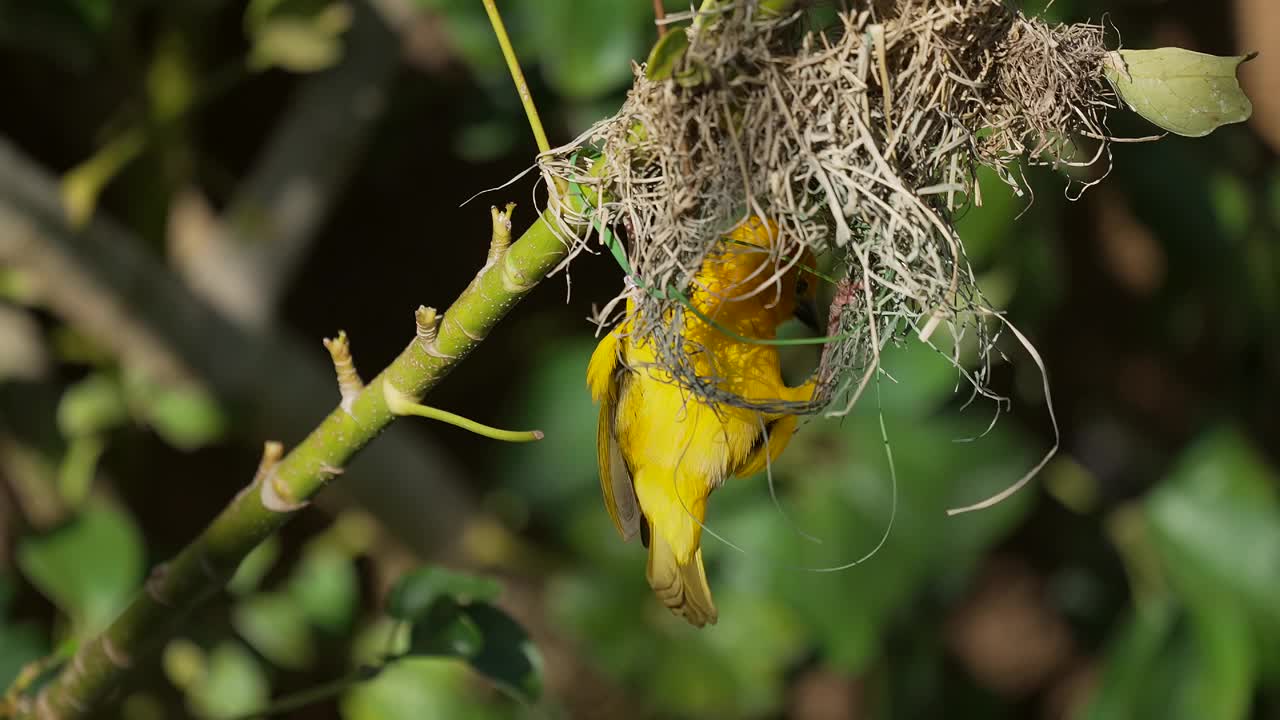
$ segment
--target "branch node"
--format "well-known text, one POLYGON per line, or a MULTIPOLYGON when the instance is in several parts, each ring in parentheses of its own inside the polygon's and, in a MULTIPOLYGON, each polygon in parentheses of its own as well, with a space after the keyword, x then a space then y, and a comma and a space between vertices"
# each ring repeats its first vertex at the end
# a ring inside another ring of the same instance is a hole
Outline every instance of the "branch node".
POLYGON ((412 409, 417 406, 413 399, 393 386, 388 382, 384 381, 382 384, 385 403, 390 413, 395 416, 399 417, 413 414, 412 409))
POLYGON ((487 268, 495 264, 507 251, 511 243, 511 230, 512 226, 511 217, 515 207, 516 203, 508 203, 503 211, 496 206, 491 206, 492 229, 491 240, 488 257, 485 266, 487 268))
POLYGON ((204 550, 197 550, 200 569, 211 582, 217 583, 221 580, 221 576, 215 563, 204 550))
POLYGON ((349 341, 345 331, 340 331, 337 337, 332 339, 327 338, 322 341, 331 356, 336 374, 341 397, 341 408, 350 415, 355 401, 365 386, 355 367, 350 351, 349 341))
POLYGON ((459 332, 470 340, 477 343, 483 341, 486 335, 481 333, 479 334, 469 330, 458 320, 454 314, 446 314, 445 321, 451 323, 459 332))
POLYGON ((71 671, 77 675, 83 675, 85 671, 84 668, 84 653, 76 653, 73 657, 71 663, 71 671))
POLYGON ((430 356, 445 360, 453 360, 457 357, 443 353, 439 350, 436 342, 440 320, 438 313, 434 308, 420 306, 416 313, 417 336, 421 349, 430 356))
POLYGON ((36 701, 35 714, 39 720, 56 720, 59 716, 49 705, 50 700, 47 693, 41 693, 36 701))
POLYGON ((292 499, 292 494, 287 487, 282 485, 279 477, 273 469, 264 480, 260 487, 260 499, 263 507, 274 512, 283 513, 292 513, 307 506, 309 501, 292 499))
POLYGON ((255 482, 261 480, 280 461, 283 456, 283 445, 277 441, 268 441, 264 443, 264 448, 262 457, 254 478, 255 482))
POLYGON ((433 308, 420 305, 415 315, 416 323, 416 334, 424 349, 428 349, 437 337, 437 330, 439 322, 437 311, 433 308))
POLYGON ((144 584, 147 596, 157 603, 167 607, 175 607, 172 599, 165 594, 163 587, 168 574, 169 567, 168 563, 160 563, 153 567, 144 584))
POLYGON ((512 262, 512 258, 509 254, 504 256, 502 264, 502 273, 501 277, 503 290, 510 293, 523 294, 532 289, 537 283, 529 278, 526 274, 512 262))
POLYGON ((268 441, 264 446, 263 456, 253 482, 259 486, 260 501, 263 507, 274 512, 285 513, 293 512, 309 505, 308 500, 298 501, 292 498, 293 493, 288 486, 282 484, 276 468, 283 454, 283 445, 275 441, 268 441))
POLYGON ((101 637, 101 646, 104 654, 112 664, 121 669, 128 669, 132 664, 132 657, 126 652, 117 647, 109 635, 104 633, 101 637))

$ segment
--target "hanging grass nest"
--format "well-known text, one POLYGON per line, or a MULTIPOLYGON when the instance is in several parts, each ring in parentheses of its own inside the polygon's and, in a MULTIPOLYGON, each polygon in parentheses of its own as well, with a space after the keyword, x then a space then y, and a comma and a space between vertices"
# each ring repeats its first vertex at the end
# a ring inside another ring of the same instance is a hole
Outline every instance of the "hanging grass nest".
MULTIPOLYGON (((621 109, 569 145, 542 156, 543 176, 572 188, 596 234, 610 245, 625 237, 625 249, 614 247, 629 276, 624 296, 635 300, 632 332, 652 341, 661 365, 682 385, 708 400, 779 413, 847 413, 876 369, 885 344, 913 333, 932 343, 937 329, 950 330, 944 352, 960 368, 961 337, 984 358, 992 352, 1000 325, 992 322, 952 222, 957 212, 981 201, 974 174, 979 165, 991 167, 1018 193, 1024 185, 1018 163, 1107 163, 1105 114, 1116 100, 1103 74, 1104 28, 1096 25, 1049 25, 995 0, 867 0, 847 3, 819 25, 814 15, 780 10, 791 2, 705 2, 657 46, 621 109), (781 237, 772 250, 784 268, 806 248, 823 257, 834 300, 819 372, 820 390, 810 404, 747 400, 695 371, 694 348, 679 331, 687 321, 689 285, 705 259, 733 228, 754 216, 775 222, 781 237)), ((980 390, 983 373, 966 373, 980 390)))

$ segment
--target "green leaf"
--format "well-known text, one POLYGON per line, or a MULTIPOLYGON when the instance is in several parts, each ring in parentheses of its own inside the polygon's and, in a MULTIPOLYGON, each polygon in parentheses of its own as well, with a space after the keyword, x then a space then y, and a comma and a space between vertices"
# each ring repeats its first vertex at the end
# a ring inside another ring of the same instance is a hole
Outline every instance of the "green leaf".
POLYGON ((504 712, 477 696, 471 671, 464 664, 425 658, 406 658, 393 664, 371 681, 359 684, 347 692, 340 703, 342 717, 346 720, 422 720, 428 718, 455 720, 497 720, 501 718, 524 717, 504 712))
POLYGON ((760 0, 759 7, 762 17, 774 17, 786 14, 792 12, 796 4, 796 0, 760 0))
POLYGON ((78 634, 82 635, 98 631, 108 623, 124 605, 142 580, 144 568, 143 544, 141 535, 131 519, 119 510, 107 506, 89 507, 69 523, 47 534, 23 538, 17 549, 17 563, 26 577, 72 619, 78 634))
POLYGON ((352 11, 345 4, 335 3, 312 16, 286 15, 268 17, 255 26, 252 37, 253 45, 249 59, 250 67, 257 70, 279 67, 292 72, 301 73, 315 72, 329 68, 340 60, 342 51, 341 36, 350 25, 352 11))
POLYGON ((96 435, 79 435, 71 438, 58 470, 58 489, 62 497, 70 508, 79 508, 88 498, 96 472, 98 462, 105 447, 102 438, 96 435))
POLYGON ((8 687, 26 665, 47 653, 48 647, 45 635, 41 628, 32 623, 26 623, 11 625, 0 619, 0 687, 8 687))
POLYGON ((1195 710, 1194 717, 1211 717, 1223 720, 1243 720, 1248 717, 1255 686, 1256 654, 1248 616, 1241 611, 1240 604, 1219 589, 1200 586, 1194 591, 1184 587, 1181 592, 1189 606, 1195 645, 1202 667, 1200 672, 1184 686, 1187 690, 1187 705, 1195 710))
POLYGON ((1205 586, 1219 589, 1246 608, 1259 628, 1273 642, 1280 643, 1280 554, 1280 501, 1277 497, 1278 478, 1259 453, 1235 430, 1221 430, 1207 436, 1183 454, 1167 480, 1148 500, 1146 511, 1155 544, 1178 581, 1193 591, 1205 586))
POLYGON ((540 42, 538 58, 547 81, 558 92, 573 99, 593 99, 625 87, 632 76, 632 62, 643 56, 652 21, 652 5, 644 2, 602 2, 598 0, 555 0, 516 4, 522 19, 540 42))
POLYGON ((315 649, 310 629, 307 624, 306 618, 289 593, 274 592, 252 595, 242 600, 232 609, 232 624, 243 639, 258 652, 270 661, 280 667, 298 670, 305 669, 314 659, 315 649))
POLYGON ((403 575, 393 589, 388 600, 388 613, 399 620, 414 621, 426 615, 437 602, 443 598, 451 599, 463 605, 475 602, 485 602, 495 600, 501 592, 501 586, 496 580, 437 567, 424 567, 403 575))
POLYGON ((1245 236, 1254 215, 1252 205, 1255 189, 1245 183, 1241 175, 1224 172, 1213 173, 1209 180, 1211 194, 1210 199, 1222 230, 1223 240, 1235 239, 1245 236))
POLYGON ((151 425, 162 438, 172 446, 185 450, 197 449, 215 442, 225 433, 228 423, 226 416, 216 399, 203 387, 196 385, 167 385, 133 374, 126 374, 124 386, 130 407, 134 408, 135 413, 151 425))
POLYGON ((176 31, 167 31, 160 36, 152 53, 152 58, 146 73, 147 94, 154 122, 160 125, 177 121, 192 109, 199 91, 190 50, 184 35, 176 31))
POLYGON ((148 140, 142 127, 130 127, 104 145, 89 158, 63 175, 60 184, 60 195, 63 207, 72 226, 76 228, 84 227, 93 216, 101 192, 119 175, 122 170, 141 155, 148 140))
POLYGON ((291 576, 288 583, 289 594, 301 614, 313 624, 335 634, 343 632, 350 626, 359 602, 359 582, 353 559, 330 544, 318 543, 310 546, 291 576))
POLYGON ((232 718, 244 715, 265 705, 269 698, 269 685, 261 665, 250 652, 237 642, 228 641, 221 644, 210 653, 206 675, 190 689, 187 698, 192 713, 202 718, 232 718))
POLYGON ((525 701, 534 701, 540 696, 542 687, 541 675, 542 663, 541 656, 523 628, 501 609, 484 602, 461 605, 446 597, 434 603, 426 614, 415 620, 411 631, 409 653, 413 655, 448 656, 464 659, 478 672, 507 692, 525 701))
POLYGON ((247 594, 255 590, 275 564, 280 554, 280 542, 277 535, 271 535, 251 551, 241 562, 232 578, 228 583, 228 591, 237 595, 247 594))
POLYGON ((1187 605, 1193 624, 1196 648, 1205 668, 1187 688, 1188 701, 1202 716, 1229 719, 1247 717, 1262 653, 1280 643, 1280 609, 1274 599, 1280 595, 1280 502, 1275 495, 1276 478, 1259 454, 1234 430, 1221 430, 1208 435, 1184 454, 1165 483, 1147 500, 1146 509, 1152 540, 1172 587, 1187 605))
POLYGON ((1175 603, 1164 599, 1142 606, 1134 616, 1126 622, 1108 650, 1098 690, 1081 716, 1082 720, 1127 720, 1131 718, 1162 717, 1156 709, 1166 702, 1177 674, 1169 672, 1171 660, 1180 660, 1180 653, 1169 652, 1179 614, 1175 603))
POLYGON ((483 645, 478 653, 470 658, 469 662, 474 669, 508 691, 527 701, 535 701, 540 697, 542 689, 542 657, 523 627, 502 610, 486 603, 477 603, 463 609, 483 637, 483 645))
POLYGON ((1163 129, 1185 136, 1197 137, 1207 135, 1221 125, 1246 121, 1252 113, 1252 105, 1240 86, 1236 75, 1238 66, 1253 56, 1215 56, 1178 48, 1161 48, 1150 50, 1121 50, 1108 53, 1103 62, 1105 75, 1121 98, 1136 112, 1163 129))
POLYGON ((1131 718, 1160 718, 1164 720, 1229 720, 1247 716, 1249 694, 1241 694, 1239 680, 1248 676, 1241 664, 1251 656, 1243 632, 1245 627, 1239 615, 1222 613, 1212 622, 1219 627, 1207 631, 1201 620, 1184 612, 1175 598, 1165 596, 1153 599, 1140 606, 1137 613, 1122 629, 1108 653, 1099 690, 1081 716, 1082 720, 1127 720, 1131 718))
POLYGON ((11 623, 7 617, 13 589, 11 579, 6 572, 0 575, 0 688, 8 688, 24 666, 48 652, 47 640, 41 628, 32 623, 11 623))
POLYGON ((72 437, 97 434, 117 427, 128 421, 129 413, 122 386, 117 378, 103 373, 95 373, 68 388, 61 397, 57 412, 58 427, 65 436, 72 437))
POLYGON ((689 41, 687 33, 683 28, 674 28, 658 40, 653 47, 646 61, 646 77, 651 80, 656 81, 667 79, 673 75, 677 66, 683 58, 689 46, 689 41))
POLYGON ((176 687, 183 690, 191 689, 203 682, 208 672, 208 656, 204 649, 193 641, 184 637, 175 637, 164 646, 161 663, 165 677, 176 687))
POLYGON ((435 603, 429 612, 414 622, 410 636, 409 653, 414 655, 458 657, 469 660, 478 655, 486 642, 482 631, 460 605, 447 598, 435 603))

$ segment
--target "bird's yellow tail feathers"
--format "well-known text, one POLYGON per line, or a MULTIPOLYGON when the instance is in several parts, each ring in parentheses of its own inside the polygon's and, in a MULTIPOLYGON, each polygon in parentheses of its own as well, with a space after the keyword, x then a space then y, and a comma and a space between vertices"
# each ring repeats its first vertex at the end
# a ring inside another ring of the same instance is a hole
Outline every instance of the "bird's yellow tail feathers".
POLYGON ((706 577, 700 548, 696 549, 686 564, 681 564, 662 534, 650 524, 650 541, 646 576, 649 583, 660 600, 673 612, 697 627, 716 623, 718 615, 706 577))

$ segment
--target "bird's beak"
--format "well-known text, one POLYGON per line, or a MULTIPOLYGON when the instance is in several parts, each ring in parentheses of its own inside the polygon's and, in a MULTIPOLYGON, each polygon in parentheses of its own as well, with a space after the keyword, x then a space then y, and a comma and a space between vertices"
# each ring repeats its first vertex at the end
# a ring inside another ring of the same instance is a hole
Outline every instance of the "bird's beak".
POLYGON ((819 320, 818 312, 815 300, 811 298, 805 298, 798 301, 794 312, 794 316, 808 327, 816 332, 822 332, 819 320))

